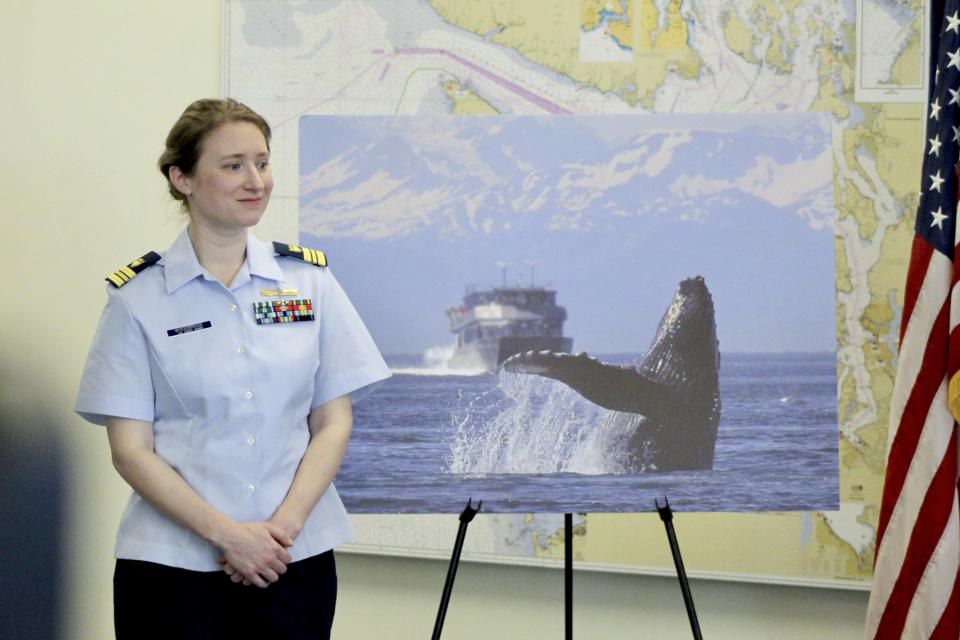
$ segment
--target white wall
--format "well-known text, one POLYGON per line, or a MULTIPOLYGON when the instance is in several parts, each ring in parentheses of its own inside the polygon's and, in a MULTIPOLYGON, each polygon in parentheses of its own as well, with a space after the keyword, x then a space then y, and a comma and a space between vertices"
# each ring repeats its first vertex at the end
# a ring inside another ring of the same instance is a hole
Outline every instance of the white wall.
MULTIPOLYGON (((219 0, 164 0, 160 3, 123 0, 53 0, 46 2, 4 2, 0 8, 0 39, 6 50, 0 61, 2 133, 0 150, 3 229, 0 268, 6 288, 1 297, 10 305, 45 300, 38 312, 17 311, 0 314, 0 373, 5 397, 20 395, 17 405, 53 425, 48 432, 66 455, 69 482, 61 568, 66 599, 63 624, 65 639, 100 639, 112 636, 111 603, 112 541, 127 489, 111 468, 104 432, 70 413, 77 381, 104 297, 103 276, 148 250, 165 250, 181 225, 154 164, 169 126, 191 100, 220 93, 221 7, 219 0)), ((866 593, 695 580, 692 586, 705 638, 858 638, 866 604, 866 593)), ((445 562, 340 555, 341 595, 335 629, 336 638, 424 638, 430 635, 446 570, 445 562)), ((563 574, 554 570, 463 564, 457 579, 443 637, 457 638, 557 638, 563 634, 563 574)), ((691 637, 675 579, 578 572, 575 583, 575 636, 596 638, 691 637)), ((5 426, 24 444, 37 436, 36 429, 20 421, 5 426)), ((30 545, 31 531, 24 530, 21 544, 30 545)))

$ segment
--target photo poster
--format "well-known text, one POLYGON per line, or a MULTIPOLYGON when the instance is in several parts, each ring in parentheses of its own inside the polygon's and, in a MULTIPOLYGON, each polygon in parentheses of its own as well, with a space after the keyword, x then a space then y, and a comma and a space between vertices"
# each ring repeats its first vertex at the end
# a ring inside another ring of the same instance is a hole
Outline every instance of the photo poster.
POLYGON ((335 482, 351 514, 458 514, 470 498, 490 514, 649 513, 656 499, 668 497, 673 510, 685 512, 831 511, 839 509, 833 163, 830 119, 820 112, 721 115, 377 116, 304 115, 299 120, 299 219, 301 244, 323 251, 391 367, 393 376, 354 408, 355 426, 349 450, 335 482))

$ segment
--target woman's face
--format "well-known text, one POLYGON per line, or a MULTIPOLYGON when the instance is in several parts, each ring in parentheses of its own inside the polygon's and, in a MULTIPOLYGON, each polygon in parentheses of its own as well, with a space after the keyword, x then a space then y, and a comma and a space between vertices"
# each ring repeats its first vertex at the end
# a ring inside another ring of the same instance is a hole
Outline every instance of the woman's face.
POLYGON ((191 218, 194 223, 226 231, 232 231, 253 226, 259 221, 269 201, 273 185, 267 143, 258 127, 246 121, 233 121, 219 126, 210 132, 202 142, 201 153, 193 174, 182 178, 183 188, 177 187, 186 194, 191 218))

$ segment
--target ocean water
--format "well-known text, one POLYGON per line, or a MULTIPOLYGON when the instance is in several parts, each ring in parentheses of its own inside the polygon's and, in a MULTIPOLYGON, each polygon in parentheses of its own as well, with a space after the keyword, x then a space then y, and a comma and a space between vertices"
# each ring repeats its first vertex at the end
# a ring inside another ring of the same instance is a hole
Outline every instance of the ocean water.
MULTIPOLYGON (((751 511, 834 510, 838 508, 838 440, 836 354, 828 353, 722 354, 720 374, 721 412, 712 470, 660 472, 653 468, 631 473, 622 465, 622 435, 610 431, 611 412, 590 403, 560 382, 532 375, 449 371, 428 356, 387 356, 394 375, 378 391, 354 406, 355 427, 348 452, 335 484, 351 513, 460 513, 470 498, 490 512, 580 513, 653 511, 655 500, 667 498, 675 511, 751 511)), ((599 358, 607 362, 635 362, 636 355, 609 355, 599 358)))

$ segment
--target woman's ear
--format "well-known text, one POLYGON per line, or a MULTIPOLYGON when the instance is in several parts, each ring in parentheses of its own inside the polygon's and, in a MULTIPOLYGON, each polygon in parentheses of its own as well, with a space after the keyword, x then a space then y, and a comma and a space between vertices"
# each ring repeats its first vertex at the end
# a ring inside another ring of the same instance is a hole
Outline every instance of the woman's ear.
POLYGON ((190 183, 190 179, 182 171, 179 167, 174 165, 169 168, 168 177, 171 183, 175 188, 186 196, 188 196, 193 192, 190 183))

